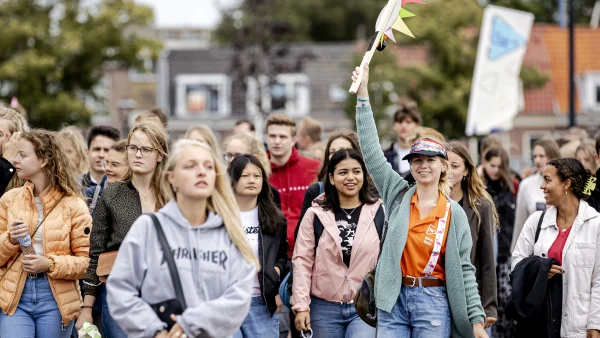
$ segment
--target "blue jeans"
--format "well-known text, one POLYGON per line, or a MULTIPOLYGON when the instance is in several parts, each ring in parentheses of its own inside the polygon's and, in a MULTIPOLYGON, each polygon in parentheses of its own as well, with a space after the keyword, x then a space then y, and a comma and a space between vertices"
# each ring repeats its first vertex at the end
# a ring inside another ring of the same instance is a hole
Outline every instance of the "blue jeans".
POLYGON ((417 287, 402 286, 400 294, 396 303, 390 313, 378 309, 378 317, 377 338, 439 338, 450 337, 451 331, 451 326, 450 309, 445 286, 435 287, 417 287))
POLYGON ((279 337, 279 318, 276 313, 271 315, 267 308, 262 296, 252 297, 250 310, 240 329, 234 334, 234 338, 247 338, 245 337, 254 338, 254 337, 261 338, 275 338, 279 337))
POLYGON ((310 324, 314 338, 375 338, 376 334, 376 329, 365 323, 357 314, 353 304, 338 304, 315 297, 311 297, 310 314, 310 324))
POLYGON ((127 336, 110 315, 108 306, 107 301, 107 293, 106 288, 104 285, 100 294, 101 309, 102 314, 101 318, 104 334, 103 338, 127 338, 127 336))
POLYGON ((15 313, 10 316, 0 312, 0 337, 15 338, 45 338, 49 337, 58 338, 69 338, 73 329, 74 321, 63 327, 62 322, 62 318, 57 304, 52 293, 46 274, 39 274, 37 279, 26 279, 25 285, 15 313))

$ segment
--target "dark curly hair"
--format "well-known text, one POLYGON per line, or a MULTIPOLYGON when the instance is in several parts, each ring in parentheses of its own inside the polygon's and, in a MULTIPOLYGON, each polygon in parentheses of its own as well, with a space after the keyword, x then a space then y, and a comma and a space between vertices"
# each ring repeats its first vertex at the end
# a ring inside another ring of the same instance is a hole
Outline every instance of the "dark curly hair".
POLYGON ((571 181, 571 189, 573 193, 577 198, 582 199, 588 198, 584 193, 585 187, 589 178, 593 174, 588 170, 586 170, 581 162, 574 158, 557 158, 559 159, 554 159, 548 162, 548 165, 551 165, 556 168, 559 179, 563 182, 567 180, 567 179, 571 181))

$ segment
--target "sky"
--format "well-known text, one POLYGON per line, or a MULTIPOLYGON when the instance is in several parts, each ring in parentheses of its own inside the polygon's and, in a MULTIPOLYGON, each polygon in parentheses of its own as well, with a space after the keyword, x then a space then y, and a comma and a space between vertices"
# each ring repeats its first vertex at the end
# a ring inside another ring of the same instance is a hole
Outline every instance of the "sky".
POLYGON ((214 27, 218 22, 220 17, 219 10, 220 7, 228 7, 237 2, 234 0, 135 0, 137 2, 149 5, 154 7, 155 18, 157 27, 180 27, 185 26, 190 27, 214 27))

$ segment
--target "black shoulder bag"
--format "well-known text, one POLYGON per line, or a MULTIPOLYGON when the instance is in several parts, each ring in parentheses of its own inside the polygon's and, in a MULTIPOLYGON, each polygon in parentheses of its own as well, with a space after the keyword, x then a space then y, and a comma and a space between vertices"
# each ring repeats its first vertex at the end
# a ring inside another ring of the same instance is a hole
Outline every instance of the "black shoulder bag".
POLYGON ((167 332, 176 324, 171 318, 171 315, 181 315, 187 307, 177 268, 169 245, 161 225, 155 214, 149 214, 154 223, 163 254, 168 266, 175 291, 176 298, 150 305, 161 321, 167 324, 167 332))
MULTIPOLYGON (((375 285, 376 267, 364 276, 362 281, 357 290, 354 299, 354 306, 358 315, 364 322, 373 327, 376 327, 377 321, 377 310, 375 300, 375 285)), ((388 228, 388 219, 384 222, 380 244, 380 249, 378 258, 379 259, 383 250, 383 247, 388 228)), ((401 203, 404 196, 409 189, 409 187, 407 187, 398 194, 392 206, 401 203)), ((389 214, 391 214, 392 208, 391 207, 386 218, 389 218, 389 214)))

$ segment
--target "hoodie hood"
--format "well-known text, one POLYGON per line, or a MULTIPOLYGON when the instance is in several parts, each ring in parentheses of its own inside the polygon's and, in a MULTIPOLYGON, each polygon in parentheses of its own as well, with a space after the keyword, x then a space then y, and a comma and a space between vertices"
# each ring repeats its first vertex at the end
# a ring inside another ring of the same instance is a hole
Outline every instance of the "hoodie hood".
MULTIPOLYGON (((300 159, 300 155, 298 151, 295 147, 293 147, 291 156, 285 164, 281 166, 279 166, 271 162, 271 170, 283 168, 290 167, 297 163, 300 159)), ((270 160, 272 154, 268 150, 267 154, 270 160)))
MULTIPOLYGON (((180 227, 191 228, 192 226, 188 221, 183 215, 176 201, 171 199, 158 213, 163 216, 167 219, 173 222, 173 224, 180 227)), ((205 222, 201 226, 194 225, 192 229, 213 229, 223 227, 223 221, 221 217, 217 214, 209 210, 208 216, 205 222)))

